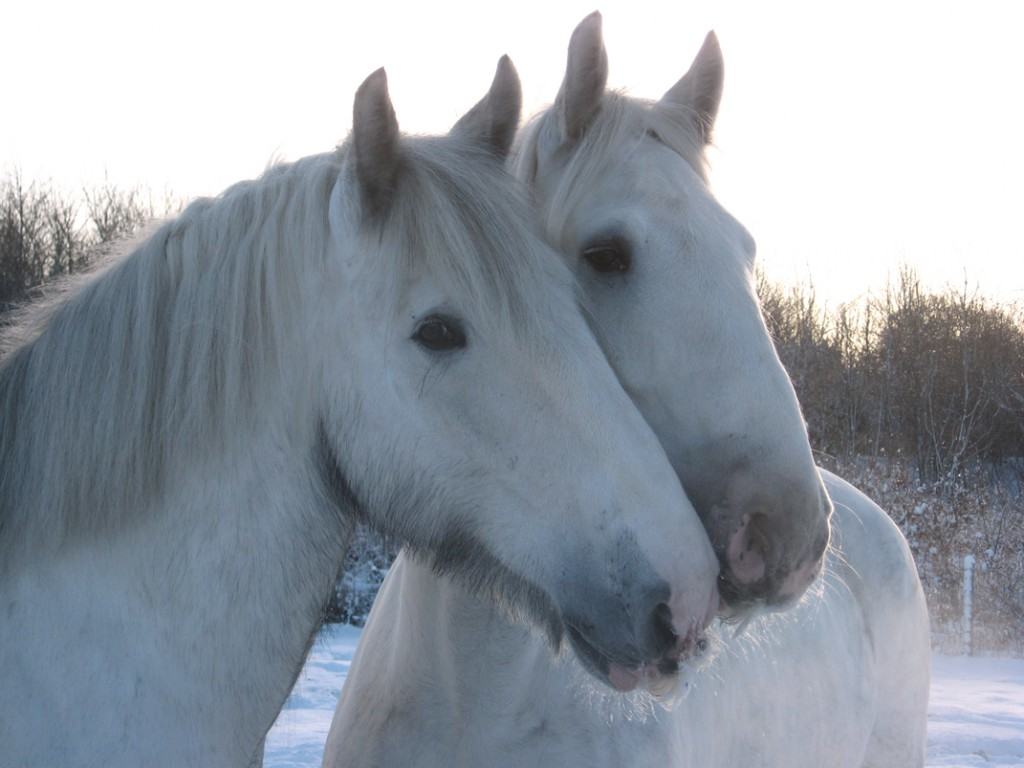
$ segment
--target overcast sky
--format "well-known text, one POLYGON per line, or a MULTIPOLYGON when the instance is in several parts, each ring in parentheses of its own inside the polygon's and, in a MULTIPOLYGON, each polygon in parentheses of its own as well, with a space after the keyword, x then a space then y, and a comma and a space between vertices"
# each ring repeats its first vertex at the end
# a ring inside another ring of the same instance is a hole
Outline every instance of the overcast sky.
POLYGON ((971 282, 990 295, 1024 301, 1024 249, 1019 231, 1024 214, 1024 4, 1017 2, 683 2, 595 1, 354 3, 176 1, 172 3, 31 0, 6 5, 0 65, 4 80, 0 141, 0 167, 71 189, 109 179, 185 196, 216 193, 234 181, 259 174, 268 162, 328 150, 349 132, 353 91, 370 71, 385 64, 400 125, 409 132, 443 132, 487 90, 498 55, 510 53, 523 79, 527 113, 551 102, 563 74, 567 40, 577 21, 596 8, 603 12, 611 85, 656 98, 685 71, 708 28, 717 30, 727 63, 725 91, 712 158, 712 183, 717 195, 756 236, 761 262, 775 278, 812 280, 832 304, 878 287, 902 262, 916 266, 931 284, 971 282))

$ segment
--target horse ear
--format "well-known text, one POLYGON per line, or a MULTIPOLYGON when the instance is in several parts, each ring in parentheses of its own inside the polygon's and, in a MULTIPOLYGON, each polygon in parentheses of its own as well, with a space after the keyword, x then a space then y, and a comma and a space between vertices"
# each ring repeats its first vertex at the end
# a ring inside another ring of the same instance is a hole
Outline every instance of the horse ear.
POLYGON ((564 140, 575 141, 581 136, 599 109, 606 87, 608 71, 607 54, 603 43, 601 14, 595 11, 582 20, 574 30, 569 44, 566 73, 555 103, 564 140))
POLYGON ((395 187, 399 168, 399 130, 394 110, 388 94, 387 79, 384 69, 380 68, 368 76, 356 92, 353 111, 353 150, 355 155, 356 173, 362 200, 366 211, 372 216, 378 215, 388 207, 395 187))
POLYGON ((452 127, 450 134, 482 142, 498 158, 503 159, 508 155, 519 123, 522 103, 522 91, 519 76, 509 57, 505 54, 499 60, 489 92, 452 127))
POLYGON ((681 108, 693 116, 700 140, 704 145, 710 142, 713 128, 721 99, 724 75, 724 64, 722 54, 716 34, 711 30, 707 35, 701 48, 686 74, 664 95, 659 103, 668 105, 677 110, 681 108))

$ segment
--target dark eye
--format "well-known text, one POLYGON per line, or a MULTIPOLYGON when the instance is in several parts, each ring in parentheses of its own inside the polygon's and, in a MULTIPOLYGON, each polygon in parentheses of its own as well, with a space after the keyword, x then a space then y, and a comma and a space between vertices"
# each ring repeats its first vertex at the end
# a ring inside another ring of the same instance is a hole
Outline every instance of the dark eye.
POLYGON ((631 253, 627 242, 621 238, 615 237, 590 244, 582 250, 582 255, 593 269, 600 273, 621 273, 628 272, 631 267, 631 253))
POLYGON ((432 315, 422 321, 411 338, 423 347, 432 351, 445 351, 464 348, 467 343, 466 337, 461 322, 455 318, 438 315, 432 315))

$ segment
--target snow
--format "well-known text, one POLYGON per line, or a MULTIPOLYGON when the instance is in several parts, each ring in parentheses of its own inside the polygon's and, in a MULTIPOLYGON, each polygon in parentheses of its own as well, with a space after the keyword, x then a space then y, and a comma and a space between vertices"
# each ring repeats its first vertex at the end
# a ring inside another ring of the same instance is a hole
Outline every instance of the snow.
POLYGON ((319 768, 326 739, 335 707, 361 633, 359 628, 337 624, 325 626, 318 636, 288 700, 266 739, 264 757, 264 768, 319 768))
MULTIPOLYGON (((929 717, 928 768, 1024 767, 1024 660, 934 655, 929 717)), ((329 625, 320 634, 282 712, 267 738, 264 768, 312 768, 320 765, 323 747, 336 703, 360 635, 359 628, 341 625, 329 625)))
POLYGON ((1024 660, 968 657, 951 657, 935 655, 933 659, 933 675, 929 712, 928 765, 958 768, 981 766, 1024 766, 1024 660))

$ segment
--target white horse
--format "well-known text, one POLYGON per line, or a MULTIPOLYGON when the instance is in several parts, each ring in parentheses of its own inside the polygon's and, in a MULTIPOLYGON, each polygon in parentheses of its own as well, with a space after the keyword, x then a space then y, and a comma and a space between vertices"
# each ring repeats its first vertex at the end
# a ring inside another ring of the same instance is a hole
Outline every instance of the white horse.
POLYGON ((573 299, 572 277, 539 237, 531 213, 502 164, 519 118, 518 80, 504 59, 491 92, 445 137, 401 138, 381 69, 356 93, 352 139, 337 151, 301 160, 196 204, 19 325, 0 371, 0 761, 13 766, 240 766, 254 759, 300 668, 356 518, 402 538, 442 573, 535 625, 557 646, 567 626, 603 655, 654 666, 678 654, 668 639, 697 634, 714 613, 717 564, 703 529, 652 432, 624 393, 573 299))
MULTIPOLYGON (((885 513, 846 481, 821 471, 836 508, 823 576, 794 609, 750 617, 742 635, 726 624, 702 669, 686 670, 683 696, 666 709, 644 691, 617 698, 594 688, 571 656, 553 660, 533 634, 504 620, 500 613, 402 552, 375 603, 340 700, 326 745, 325 766, 629 766, 827 768, 923 766, 930 655, 927 610, 907 543, 885 513)), ((551 237, 559 243, 582 283, 594 325, 617 372, 668 449, 688 489, 695 478, 686 465, 701 450, 720 450, 716 412, 700 414, 720 393, 704 391, 700 380, 732 373, 753 387, 768 388, 773 380, 762 368, 768 352, 754 353, 739 334, 740 323, 757 311, 751 285, 751 246, 744 232, 712 199, 703 180, 703 154, 717 111, 723 67, 716 39, 710 36, 687 74, 656 104, 605 92, 606 62, 598 15, 583 20, 570 43, 568 71, 556 105, 526 129, 517 161, 551 237)))

